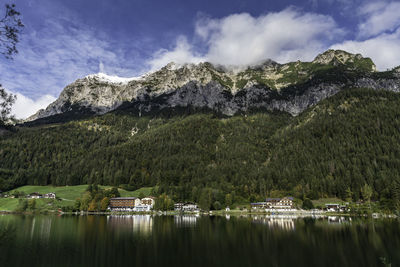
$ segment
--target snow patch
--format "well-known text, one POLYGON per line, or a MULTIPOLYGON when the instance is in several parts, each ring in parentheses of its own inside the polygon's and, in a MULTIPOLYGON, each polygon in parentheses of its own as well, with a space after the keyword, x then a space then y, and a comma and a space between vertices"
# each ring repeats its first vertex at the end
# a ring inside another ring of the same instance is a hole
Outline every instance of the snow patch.
POLYGON ((115 76, 108 75, 104 73, 98 73, 96 74, 92 74, 85 77, 87 78, 96 79, 102 82, 112 83, 117 84, 126 84, 130 82, 131 81, 143 79, 145 75, 139 77, 135 77, 127 78, 115 76))

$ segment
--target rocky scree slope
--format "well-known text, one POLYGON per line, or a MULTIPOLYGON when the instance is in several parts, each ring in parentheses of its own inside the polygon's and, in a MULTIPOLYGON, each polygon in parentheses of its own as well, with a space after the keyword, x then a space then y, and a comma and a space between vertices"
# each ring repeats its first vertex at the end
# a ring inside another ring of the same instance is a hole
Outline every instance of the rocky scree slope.
POLYGON ((56 101, 52 103, 45 109, 39 111, 27 120, 30 121, 72 111, 85 113, 103 114, 121 107, 128 107, 136 111, 138 115, 167 108, 184 107, 207 108, 226 115, 258 109, 277 110, 287 112, 294 116, 320 101, 337 93, 345 88, 354 87, 362 87, 376 89, 383 89, 396 92, 400 92, 400 67, 384 72, 377 72, 374 64, 370 58, 365 58, 358 54, 352 54, 339 50, 329 50, 317 56, 312 62, 293 62, 285 64, 281 64, 268 60, 259 65, 250 67, 241 71, 233 71, 223 66, 217 66, 207 63, 178 65, 171 63, 157 71, 138 78, 127 79, 99 74, 90 75, 76 81, 65 88, 56 101))

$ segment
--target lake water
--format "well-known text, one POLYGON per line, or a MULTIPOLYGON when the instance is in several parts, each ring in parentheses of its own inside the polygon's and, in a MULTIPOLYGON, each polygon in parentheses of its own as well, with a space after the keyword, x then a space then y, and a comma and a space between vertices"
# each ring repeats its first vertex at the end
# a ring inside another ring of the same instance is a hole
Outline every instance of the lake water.
POLYGON ((357 218, 331 217, 315 219, 307 218, 255 216, 240 217, 234 216, 157 216, 145 215, 123 216, 102 216, 0 215, 0 266, 208 266, 391 266, 400 266, 400 224, 398 220, 392 219, 372 220, 357 218))

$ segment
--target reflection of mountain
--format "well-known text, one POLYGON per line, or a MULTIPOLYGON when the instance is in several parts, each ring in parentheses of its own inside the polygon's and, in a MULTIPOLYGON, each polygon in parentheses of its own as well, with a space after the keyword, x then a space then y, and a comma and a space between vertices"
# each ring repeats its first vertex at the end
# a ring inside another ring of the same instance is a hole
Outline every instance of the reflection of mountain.
POLYGON ((294 216, 288 215, 275 215, 273 216, 256 216, 252 217, 253 222, 255 223, 259 223, 263 224, 268 225, 269 228, 274 229, 274 228, 279 229, 290 230, 294 230, 295 228, 294 220, 298 217, 294 216))
POLYGON ((179 227, 195 226, 199 217, 198 213, 197 215, 178 215, 174 216, 174 223, 179 227))
POLYGON ((109 215, 111 216, 107 216, 107 224, 112 228, 114 228, 120 230, 120 229, 128 231, 144 233, 149 233, 152 231, 153 223, 153 219, 151 215, 109 215))

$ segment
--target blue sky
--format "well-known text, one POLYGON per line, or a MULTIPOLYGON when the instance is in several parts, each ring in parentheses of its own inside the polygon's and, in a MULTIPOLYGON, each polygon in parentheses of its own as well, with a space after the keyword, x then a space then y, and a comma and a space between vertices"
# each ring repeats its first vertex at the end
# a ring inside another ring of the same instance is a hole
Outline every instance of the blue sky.
POLYGON ((161 67, 171 61, 178 63, 207 61, 228 65, 251 65, 268 58, 282 63, 297 60, 311 60, 319 53, 329 48, 337 48, 371 57, 381 70, 400 65, 400 1, 320 0, 288 1, 230 0, 199 1, 181 0, 8 0, 16 4, 26 26, 18 48, 20 52, 12 61, 0 58, 0 83, 8 90, 17 94, 18 99, 13 112, 20 118, 26 117, 55 100, 66 85, 81 77, 98 72, 125 77, 136 76, 161 67))

